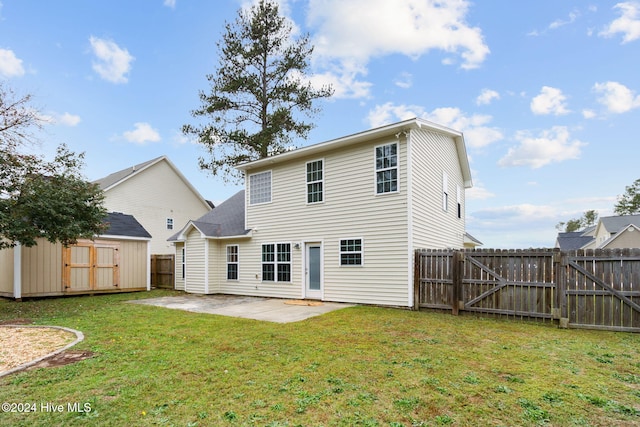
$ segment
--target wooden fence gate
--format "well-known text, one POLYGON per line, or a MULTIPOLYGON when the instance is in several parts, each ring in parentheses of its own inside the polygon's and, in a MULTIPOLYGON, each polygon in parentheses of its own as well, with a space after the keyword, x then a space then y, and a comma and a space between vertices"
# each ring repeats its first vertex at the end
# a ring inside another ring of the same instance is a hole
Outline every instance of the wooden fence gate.
POLYGON ((160 255, 156 254, 151 256, 151 285, 158 288, 174 289, 175 285, 174 277, 175 275, 175 255, 160 255))
POLYGON ((462 251, 446 250, 416 251, 415 257, 414 302, 416 309, 425 308, 451 310, 454 315, 464 311, 559 321, 562 326, 640 332, 640 249, 574 251, 544 250, 468 250, 462 251))

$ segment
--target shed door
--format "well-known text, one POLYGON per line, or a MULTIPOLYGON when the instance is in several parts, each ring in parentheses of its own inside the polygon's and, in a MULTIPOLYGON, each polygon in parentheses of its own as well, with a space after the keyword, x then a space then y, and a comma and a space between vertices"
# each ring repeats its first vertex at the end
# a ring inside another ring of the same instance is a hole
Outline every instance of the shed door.
POLYGON ((63 287, 65 292, 75 292, 113 289, 119 287, 119 243, 86 242, 81 242, 63 250, 63 287))

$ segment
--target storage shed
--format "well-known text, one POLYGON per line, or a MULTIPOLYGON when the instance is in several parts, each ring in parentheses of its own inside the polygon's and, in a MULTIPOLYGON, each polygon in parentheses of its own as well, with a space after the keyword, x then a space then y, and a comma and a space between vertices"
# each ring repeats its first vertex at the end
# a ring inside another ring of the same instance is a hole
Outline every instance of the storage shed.
POLYGON ((150 248, 151 236, 133 216, 120 213, 109 213, 105 221, 110 226, 105 233, 94 240, 80 240, 74 245, 66 247, 59 243, 53 244, 41 238, 34 247, 24 247, 20 245, 0 251, 0 296, 14 298, 104 293, 150 290, 150 248))

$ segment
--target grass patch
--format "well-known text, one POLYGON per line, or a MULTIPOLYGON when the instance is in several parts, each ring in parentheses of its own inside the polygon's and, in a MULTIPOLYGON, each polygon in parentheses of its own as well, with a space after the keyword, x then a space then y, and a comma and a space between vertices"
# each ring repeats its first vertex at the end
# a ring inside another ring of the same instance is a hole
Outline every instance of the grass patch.
POLYGON ((357 306, 292 324, 277 324, 130 304, 126 300, 173 294, 169 290, 143 293, 32 300, 19 303, 0 299, 0 320, 27 318, 38 324, 65 326, 83 331, 85 339, 76 349, 94 351, 95 357, 71 365, 22 372, 0 379, 0 399, 5 402, 64 405, 64 412, 3 413, 0 417, 0 426, 168 425, 183 426, 234 425, 285 426, 308 425, 341 426, 472 425, 640 425, 639 335, 583 330, 561 330, 552 326, 524 322, 357 306), (67 404, 89 404, 90 411, 68 411, 67 404))

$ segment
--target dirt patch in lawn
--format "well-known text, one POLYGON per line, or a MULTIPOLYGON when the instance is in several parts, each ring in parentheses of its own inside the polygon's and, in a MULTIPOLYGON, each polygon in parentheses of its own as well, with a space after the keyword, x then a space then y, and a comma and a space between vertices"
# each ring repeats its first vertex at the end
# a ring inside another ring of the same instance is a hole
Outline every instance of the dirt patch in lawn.
POLYGON ((52 367, 62 366, 73 363, 93 357, 96 354, 92 352, 84 350, 68 350, 55 355, 40 362, 28 368, 29 370, 32 369, 52 367))
POLYGON ((91 356, 84 354, 89 352, 85 352, 81 355, 72 354, 64 357, 64 350, 84 339, 80 332, 64 328, 44 326, 28 326, 28 319, 13 319, 10 324, 7 322, 0 326, 0 376, 24 368, 47 362, 50 358, 55 359, 52 364, 43 366, 58 366, 74 362, 91 356))

